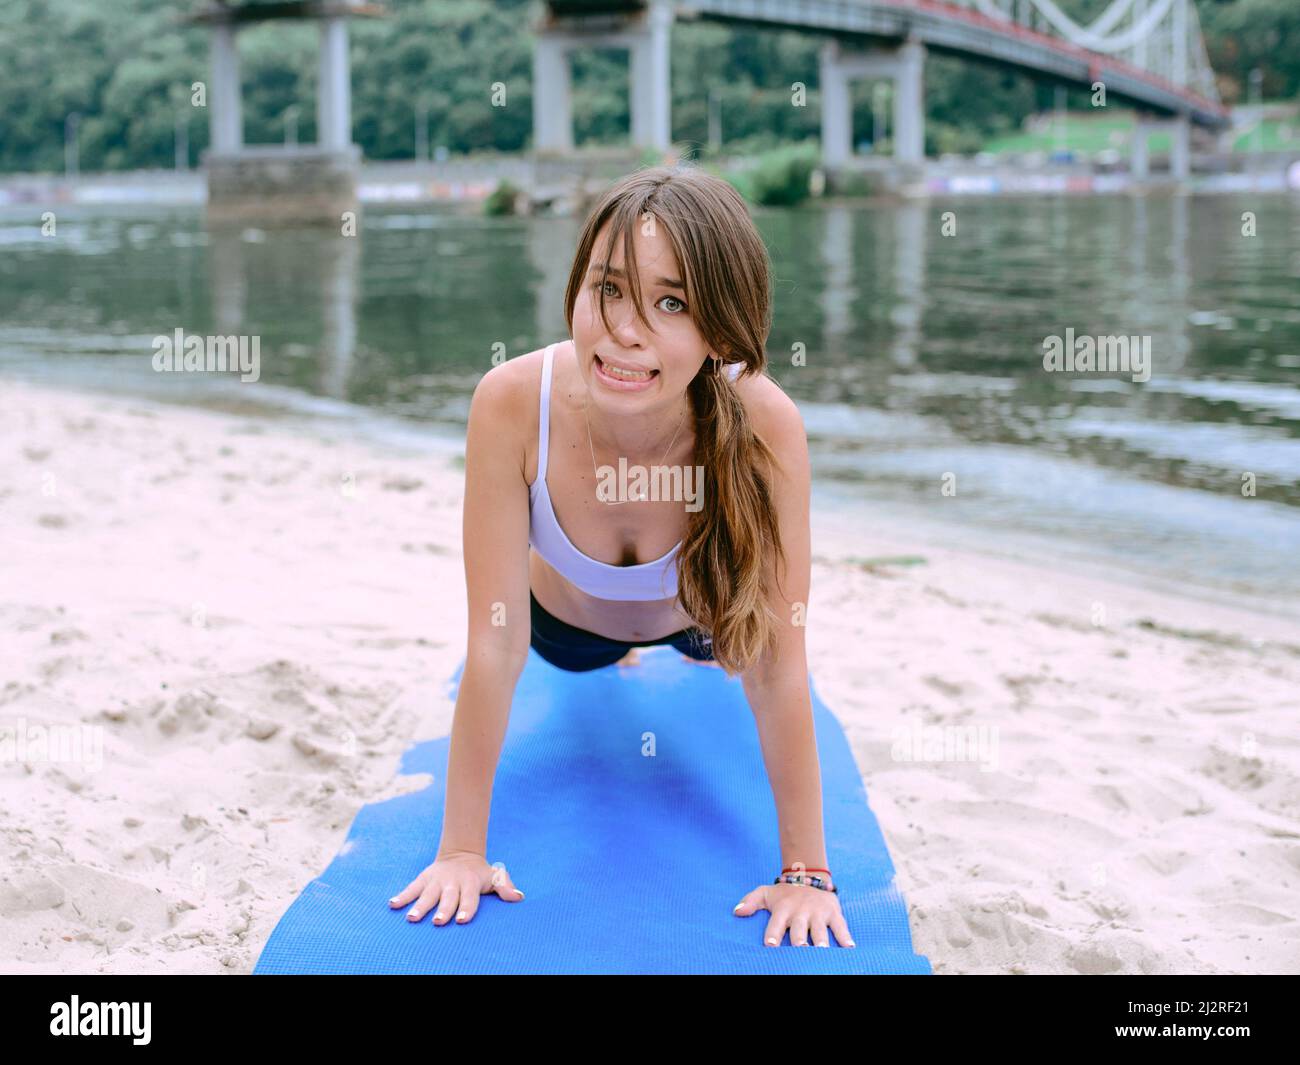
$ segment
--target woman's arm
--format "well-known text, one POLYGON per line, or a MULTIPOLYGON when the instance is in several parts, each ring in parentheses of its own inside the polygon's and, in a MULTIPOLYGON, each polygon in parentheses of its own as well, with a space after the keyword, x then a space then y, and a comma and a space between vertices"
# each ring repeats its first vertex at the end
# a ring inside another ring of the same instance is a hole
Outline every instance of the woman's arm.
MULTIPOLYGON (((809 687, 804 638, 810 581, 810 469, 806 433, 796 405, 781 391, 755 420, 758 430, 774 453, 780 468, 773 473, 773 492, 786 563, 778 572, 779 561, 770 563, 768 605, 777 618, 778 636, 773 649, 751 669, 742 673, 742 683, 756 722, 765 764, 777 808, 782 868, 829 869, 825 851, 821 781, 809 687)), ((855 946, 836 895, 811 885, 765 882, 746 894, 734 911, 744 918, 763 908, 770 912, 763 939, 768 946, 779 946, 788 929, 791 945, 830 946, 830 933, 843 948, 855 946)))
POLYGON ((782 869, 801 863, 806 868, 827 868, 824 838, 821 783, 809 688, 805 642, 806 620, 810 583, 810 464, 805 428, 796 404, 782 391, 775 389, 754 420, 758 431, 774 453, 781 467, 773 472, 773 494, 786 563, 778 572, 776 559, 769 564, 767 605, 779 620, 776 647, 753 668, 742 674, 742 684, 755 719, 778 814, 782 869))
POLYGON ((452 852, 486 853, 486 838, 493 781, 517 681, 526 661, 531 637, 529 562, 529 498, 521 430, 529 421, 520 416, 528 400, 528 371, 511 361, 492 368, 476 385, 470 408, 466 444, 463 540, 468 612, 466 661, 460 682, 451 732, 440 856, 452 852))

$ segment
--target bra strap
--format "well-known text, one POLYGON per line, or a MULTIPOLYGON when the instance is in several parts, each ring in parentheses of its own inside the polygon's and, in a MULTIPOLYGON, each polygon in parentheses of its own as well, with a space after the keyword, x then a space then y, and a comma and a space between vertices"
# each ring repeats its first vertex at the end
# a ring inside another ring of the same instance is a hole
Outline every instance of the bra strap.
POLYGON ((545 350, 540 386, 538 467, 536 483, 543 483, 547 472, 549 445, 549 413, 554 343, 545 350))

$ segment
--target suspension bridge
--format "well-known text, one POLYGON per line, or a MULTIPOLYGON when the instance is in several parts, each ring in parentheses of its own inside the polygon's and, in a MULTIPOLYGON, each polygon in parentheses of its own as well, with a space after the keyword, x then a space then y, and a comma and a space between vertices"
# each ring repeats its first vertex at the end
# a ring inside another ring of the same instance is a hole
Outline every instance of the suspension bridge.
POLYGON ((851 159, 851 82, 862 77, 893 81, 895 160, 914 165, 924 158, 924 61, 931 51, 1014 68, 1059 84, 1104 91, 1106 101, 1132 105, 1141 115, 1134 138, 1134 169, 1140 177, 1148 173, 1146 137, 1161 126, 1172 132, 1171 171, 1176 179, 1187 175, 1192 125, 1218 131, 1230 123, 1217 93, 1193 0, 1115 0, 1087 26, 1075 21, 1051 0, 642 0, 550 0, 536 29, 534 60, 534 141, 540 151, 564 152, 573 148, 568 56, 575 48, 625 47, 629 52, 631 134, 634 145, 666 150, 671 139, 669 100, 669 33, 675 20, 704 19, 816 33, 826 38, 820 54, 822 148, 827 166, 842 165, 851 159))

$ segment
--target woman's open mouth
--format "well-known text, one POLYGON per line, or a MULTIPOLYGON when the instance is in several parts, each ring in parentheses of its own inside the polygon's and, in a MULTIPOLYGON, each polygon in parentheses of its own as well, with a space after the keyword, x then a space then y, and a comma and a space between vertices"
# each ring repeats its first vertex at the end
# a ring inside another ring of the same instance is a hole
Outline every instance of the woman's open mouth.
POLYGON ((605 362, 597 353, 595 357, 596 377, 613 388, 625 391, 634 391, 647 387, 659 373, 658 369, 648 370, 605 362))

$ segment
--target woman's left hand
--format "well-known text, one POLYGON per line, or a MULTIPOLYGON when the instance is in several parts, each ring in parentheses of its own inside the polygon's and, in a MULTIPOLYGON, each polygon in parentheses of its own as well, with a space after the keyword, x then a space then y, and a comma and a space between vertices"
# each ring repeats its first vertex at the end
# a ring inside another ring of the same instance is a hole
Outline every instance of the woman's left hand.
POLYGON ((747 917, 760 910, 767 910, 771 914, 764 936, 766 946, 779 946, 788 927, 792 946, 808 946, 810 930, 812 942, 817 946, 830 947, 828 928, 833 931, 838 944, 847 947, 855 946, 840 908, 838 894, 804 884, 779 883, 759 886, 746 895, 734 911, 737 916, 747 917))

